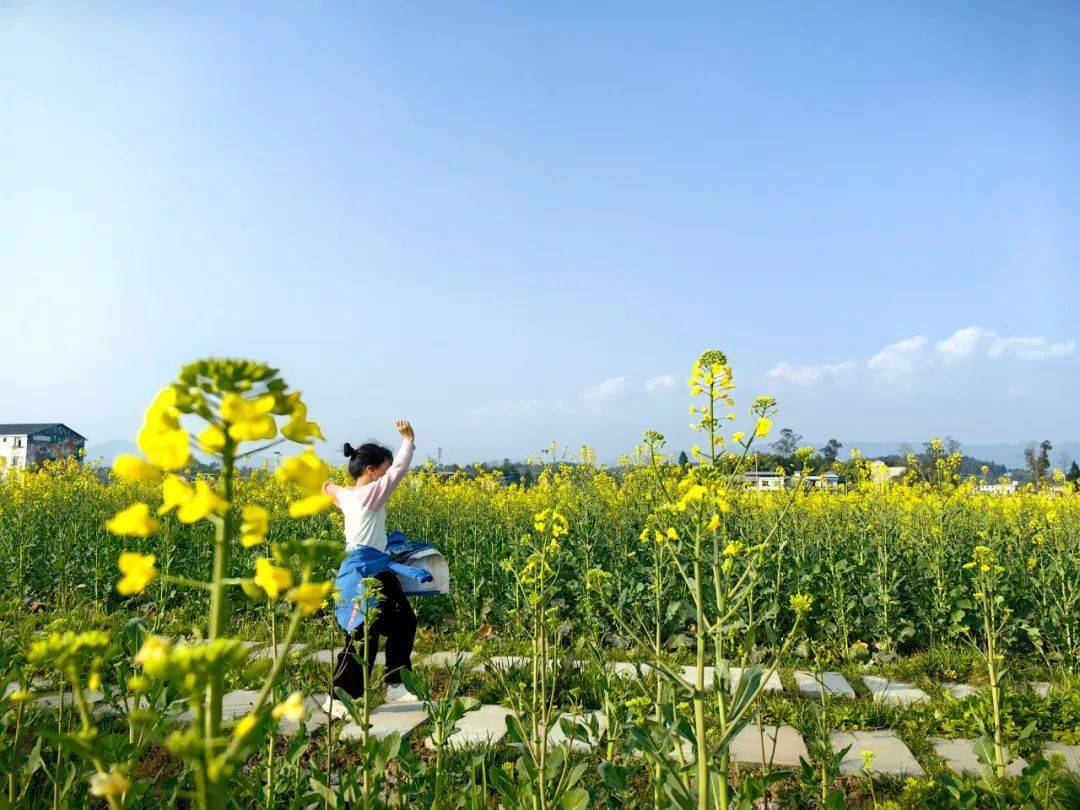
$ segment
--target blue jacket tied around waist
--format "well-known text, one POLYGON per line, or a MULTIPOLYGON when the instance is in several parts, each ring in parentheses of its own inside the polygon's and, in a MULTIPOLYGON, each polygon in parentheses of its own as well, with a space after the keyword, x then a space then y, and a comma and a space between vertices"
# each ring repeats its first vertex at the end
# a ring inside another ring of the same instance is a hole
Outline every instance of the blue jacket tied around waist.
POLYGON ((448 577, 446 583, 436 583, 433 574, 425 568, 407 564, 417 558, 429 559, 434 557, 445 562, 430 544, 409 540, 400 532, 394 532, 387 537, 386 552, 381 552, 367 546, 362 546, 349 554, 340 566, 335 584, 342 600, 335 610, 335 615, 340 626, 349 634, 363 622, 368 606, 376 604, 374 598, 364 598, 365 587, 363 580, 388 570, 396 574, 403 583, 412 586, 404 590, 411 595, 431 595, 448 592, 448 577), (417 588, 414 583, 429 584, 430 588, 417 588))

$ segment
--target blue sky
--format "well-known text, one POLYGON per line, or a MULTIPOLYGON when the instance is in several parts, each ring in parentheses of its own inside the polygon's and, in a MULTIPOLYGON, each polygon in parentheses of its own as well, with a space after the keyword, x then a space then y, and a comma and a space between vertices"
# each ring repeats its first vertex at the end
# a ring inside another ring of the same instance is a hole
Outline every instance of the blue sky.
POLYGON ((334 441, 390 437, 393 417, 413 418, 424 455, 441 446, 447 459, 522 457, 553 439, 572 447, 589 442, 607 459, 630 448, 648 425, 688 447, 685 376, 702 348, 723 347, 734 363, 741 406, 763 391, 780 399, 779 421, 817 440, 912 440, 948 433, 970 442, 1078 438, 1080 235, 1080 7, 1074 4, 796 3, 745 6, 570 3, 292 4, 14 3, 0 8, 0 262, 5 385, 0 395, 0 421, 60 419, 96 441, 133 436, 149 397, 188 359, 210 354, 248 355, 279 365, 334 441))

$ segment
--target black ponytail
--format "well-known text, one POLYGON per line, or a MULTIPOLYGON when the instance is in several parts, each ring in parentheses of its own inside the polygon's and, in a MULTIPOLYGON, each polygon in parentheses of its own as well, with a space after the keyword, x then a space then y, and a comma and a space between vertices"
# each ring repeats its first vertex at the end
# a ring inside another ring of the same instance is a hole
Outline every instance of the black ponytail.
POLYGON ((348 464, 349 474, 354 479, 360 477, 369 466, 378 467, 384 463, 393 461, 393 455, 389 448, 381 446, 376 443, 366 443, 355 449, 348 443, 344 444, 344 455, 349 459, 348 464))

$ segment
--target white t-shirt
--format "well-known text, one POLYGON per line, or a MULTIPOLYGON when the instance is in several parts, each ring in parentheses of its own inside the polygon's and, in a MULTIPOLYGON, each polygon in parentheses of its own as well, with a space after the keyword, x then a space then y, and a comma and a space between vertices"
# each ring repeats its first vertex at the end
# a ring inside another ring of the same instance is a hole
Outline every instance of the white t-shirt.
POLYGON ((387 542, 386 531, 386 505, 391 494, 408 471, 414 451, 414 442, 405 438, 388 471, 380 479, 361 486, 343 487, 328 483, 324 487, 326 494, 330 496, 342 511, 344 519, 345 551, 349 553, 362 546, 368 546, 380 551, 385 551, 387 542))

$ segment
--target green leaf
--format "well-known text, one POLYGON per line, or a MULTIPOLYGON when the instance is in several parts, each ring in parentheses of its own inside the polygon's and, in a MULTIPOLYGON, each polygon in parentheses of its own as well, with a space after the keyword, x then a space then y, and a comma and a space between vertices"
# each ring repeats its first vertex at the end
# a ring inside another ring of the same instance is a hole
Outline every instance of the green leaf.
POLYGON ((588 805, 590 797, 589 793, 583 788, 576 788, 565 793, 560 802, 560 807, 564 810, 584 810, 588 805))

